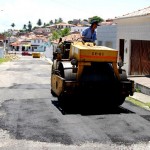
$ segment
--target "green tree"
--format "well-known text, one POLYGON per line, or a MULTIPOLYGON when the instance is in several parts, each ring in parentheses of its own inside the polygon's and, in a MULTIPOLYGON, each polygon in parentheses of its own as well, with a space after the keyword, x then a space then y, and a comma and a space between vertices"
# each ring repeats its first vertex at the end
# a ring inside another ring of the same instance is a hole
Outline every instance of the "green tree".
POLYGON ((42 22, 40 18, 37 23, 38 26, 41 26, 42 24, 42 22))
POLYGON ((88 20, 86 19, 84 19, 82 20, 88 22, 88 20))
POLYGON ((24 24, 23 29, 25 32, 27 29, 27 28, 26 24, 24 24))
POLYGON ((69 35, 70 31, 70 29, 68 28, 63 28, 65 29, 61 30, 60 35, 63 37, 69 35))
POLYGON ((73 21, 69 20, 68 23, 69 24, 73 24, 73 21))
POLYGON ((63 22, 62 18, 59 18, 58 21, 58 23, 62 23, 63 22))
POLYGON ((13 22, 11 25, 14 29, 15 25, 13 22))
POLYGON ((28 30, 30 33, 32 29, 32 25, 30 21, 28 23, 28 30))
POLYGON ((10 37, 12 34, 9 32, 4 31, 3 35, 7 37, 10 37))
POLYGON ((56 31, 55 31, 51 33, 53 34, 52 35, 50 39, 51 40, 55 40, 59 38, 60 38, 60 34, 56 31))
POLYGON ((105 20, 103 19, 102 18, 97 16, 92 16, 94 17, 89 18, 89 22, 90 24, 92 20, 95 20, 99 23, 105 20))
POLYGON ((43 27, 46 27, 47 24, 45 23, 44 22, 43 27))
POLYGON ((57 24, 58 22, 58 20, 56 18, 54 23, 57 24))
POLYGON ((50 25, 54 24, 52 20, 51 19, 49 23, 50 25))

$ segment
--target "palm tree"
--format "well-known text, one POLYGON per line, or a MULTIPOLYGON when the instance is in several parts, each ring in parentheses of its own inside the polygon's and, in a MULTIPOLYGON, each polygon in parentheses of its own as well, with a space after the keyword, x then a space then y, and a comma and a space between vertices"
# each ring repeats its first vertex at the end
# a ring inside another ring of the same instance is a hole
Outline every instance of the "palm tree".
POLYGON ((15 25, 13 22, 11 25, 14 29, 15 25))
POLYGON ((25 25, 24 23, 23 30, 25 30, 26 32, 27 28, 26 23, 25 25))
POLYGON ((42 22, 40 18, 37 23, 38 26, 41 26, 42 24, 42 22))
POLYGON ((60 23, 64 22, 63 21, 62 18, 59 18, 58 21, 60 23))
POLYGON ((56 20, 55 18, 55 24, 59 23, 58 22, 57 18, 56 20))
POLYGON ((29 32, 31 32, 32 28, 32 25, 30 21, 29 20, 28 27, 29 32))
POLYGON ((50 25, 54 24, 52 20, 51 19, 49 23, 50 25))

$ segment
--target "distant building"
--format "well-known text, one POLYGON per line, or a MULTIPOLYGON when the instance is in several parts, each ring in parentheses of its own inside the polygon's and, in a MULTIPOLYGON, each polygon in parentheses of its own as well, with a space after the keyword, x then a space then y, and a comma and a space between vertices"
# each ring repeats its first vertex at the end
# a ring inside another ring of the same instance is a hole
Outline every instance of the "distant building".
POLYGON ((3 58, 4 56, 4 44, 3 40, 0 40, 0 58, 3 58))
POLYGON ((47 28, 51 28, 51 30, 56 29, 60 29, 69 28, 72 29, 70 28, 76 26, 76 25, 65 23, 57 23, 59 24, 55 24, 48 26, 47 27, 47 28))
POLYGON ((75 27, 71 27, 71 32, 74 33, 72 32, 77 32, 82 33, 83 30, 87 28, 86 26, 73 26, 75 27))
POLYGON ((20 51, 29 51, 34 52, 32 51, 37 51, 38 47, 44 44, 48 41, 48 39, 41 35, 37 36, 35 35, 32 35, 28 36, 24 36, 20 37, 17 41, 13 42, 10 44, 11 48, 11 50, 20 51))
POLYGON ((40 34, 49 33, 51 32, 51 29, 47 27, 38 27, 32 31, 36 34, 40 34))

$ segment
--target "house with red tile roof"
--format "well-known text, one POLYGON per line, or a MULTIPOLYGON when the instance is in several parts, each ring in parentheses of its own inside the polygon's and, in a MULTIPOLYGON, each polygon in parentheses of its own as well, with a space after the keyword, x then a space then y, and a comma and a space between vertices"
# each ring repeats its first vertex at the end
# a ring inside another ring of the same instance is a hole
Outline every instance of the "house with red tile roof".
POLYGON ((50 30, 56 29, 60 29, 69 28, 72 29, 70 28, 76 26, 76 25, 65 23, 57 23, 59 24, 54 24, 46 27, 52 29, 50 30))
POLYGON ((21 51, 19 52, 24 51, 30 51, 34 52, 32 51, 37 51, 38 47, 42 45, 43 45, 43 44, 48 42, 48 38, 44 37, 46 36, 40 35, 36 35, 32 33, 33 34, 23 36, 19 36, 21 37, 19 38, 14 42, 12 42, 10 43, 11 49, 15 49, 17 51, 21 51))
POLYGON ((121 57, 124 63, 124 64, 123 68, 126 70, 128 75, 150 75, 150 6, 146 8, 145 8, 129 13, 126 14, 122 16, 116 17, 113 20, 111 24, 102 25, 97 28, 97 43, 98 45, 102 45, 109 46, 109 47, 117 49, 119 53, 118 58, 121 57))
MULTIPOLYGON (((76 32, 78 33, 71 33, 70 35, 63 37, 62 38, 62 42, 67 41, 74 42, 72 41, 77 41, 81 39, 81 35, 80 32, 76 32)), ((58 45, 59 39, 52 41, 53 47, 53 51, 56 51, 56 49, 58 45)))

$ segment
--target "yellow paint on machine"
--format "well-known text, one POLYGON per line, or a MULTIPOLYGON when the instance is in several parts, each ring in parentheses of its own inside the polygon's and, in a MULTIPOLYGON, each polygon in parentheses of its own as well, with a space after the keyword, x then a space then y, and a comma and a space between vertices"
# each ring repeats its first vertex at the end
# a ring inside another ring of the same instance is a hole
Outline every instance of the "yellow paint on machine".
POLYGON ((69 58, 70 56, 70 58, 74 57, 75 58, 79 61, 83 61, 98 62, 117 62, 118 52, 118 50, 117 50, 103 46, 98 46, 90 45, 86 44, 85 46, 83 43, 83 45, 80 43, 81 44, 75 43, 71 45, 71 50, 69 58))
POLYGON ((96 46, 92 43, 90 43, 86 42, 85 44, 82 42, 74 42, 71 46, 70 50, 69 59, 74 58, 78 60, 78 71, 77 78, 80 78, 80 76, 82 73, 84 66, 88 64, 86 62, 92 63, 90 62, 107 62, 112 63, 113 68, 115 73, 119 80, 120 78, 119 73, 117 68, 117 64, 118 50, 113 49, 108 47, 102 46, 96 46))

